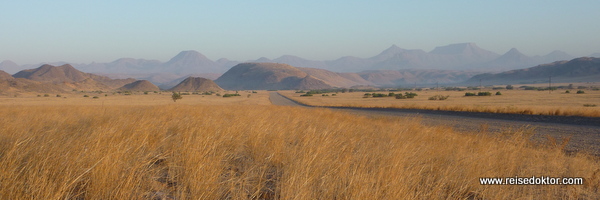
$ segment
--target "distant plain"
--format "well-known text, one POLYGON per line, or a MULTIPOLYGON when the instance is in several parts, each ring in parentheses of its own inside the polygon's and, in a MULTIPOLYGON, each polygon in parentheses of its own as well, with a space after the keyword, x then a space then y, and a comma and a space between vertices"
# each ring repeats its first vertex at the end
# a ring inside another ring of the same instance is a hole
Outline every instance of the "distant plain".
MULTIPOLYGON (((302 103, 315 106, 348 107, 367 107, 396 108, 438 110, 501 113, 531 114, 538 115, 554 115, 577 116, 600 117, 600 91, 596 90, 586 89, 561 89, 550 91, 546 90, 542 91, 515 89, 511 90, 486 88, 480 91, 491 92, 492 96, 464 96, 468 92, 478 94, 479 90, 451 91, 437 90, 434 88, 421 91, 385 91, 363 92, 329 93, 327 97, 320 94, 315 94, 314 96, 302 97, 295 91, 280 91, 280 93, 302 103), (364 93, 377 93, 388 94, 391 92, 397 93, 413 92, 419 95, 411 99, 397 99, 393 97, 372 97, 364 98, 364 93), (448 96, 447 100, 427 100, 431 97, 437 95, 448 96), (582 94, 577 94, 578 90, 586 92, 582 94), (499 91, 502 95, 494 95, 499 91), (569 90, 569 94, 565 92, 569 90)), ((519 84, 513 87, 518 88, 519 84)))

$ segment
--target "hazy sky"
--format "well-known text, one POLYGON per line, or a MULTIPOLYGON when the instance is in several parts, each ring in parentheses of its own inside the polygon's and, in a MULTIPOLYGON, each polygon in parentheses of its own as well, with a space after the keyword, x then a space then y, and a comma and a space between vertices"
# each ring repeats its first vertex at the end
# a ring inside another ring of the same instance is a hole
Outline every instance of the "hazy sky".
POLYGON ((322 1, 305 0, 301 1, 157 1, 153 0, 139 1, 80 1, 56 0, 52 1, 10 0, 0 0, 2 7, 0 14, 0 60, 11 60, 20 64, 60 61, 76 63, 109 62, 124 57, 152 59, 166 61, 183 50, 196 50, 213 60, 225 57, 234 60, 245 61, 263 56, 273 59, 286 54, 317 60, 332 60, 343 56, 372 57, 393 44, 403 48, 430 51, 435 47, 454 43, 473 42, 482 48, 502 54, 514 46, 527 55, 543 55, 555 50, 562 50, 574 56, 584 56, 600 51, 600 0, 580 0, 572 1, 560 0, 446 1, 340 1, 336 0, 322 1))

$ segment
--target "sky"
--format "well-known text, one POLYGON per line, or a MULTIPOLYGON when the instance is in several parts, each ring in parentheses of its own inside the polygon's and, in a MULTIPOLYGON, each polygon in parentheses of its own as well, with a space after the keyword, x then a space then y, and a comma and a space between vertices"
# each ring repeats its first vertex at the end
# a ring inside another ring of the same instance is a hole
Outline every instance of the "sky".
POLYGON ((140 58, 167 61, 181 51, 195 50, 214 60, 221 58, 240 61, 252 60, 264 57, 272 59, 285 55, 293 55, 312 60, 333 60, 343 56, 372 57, 394 44, 402 48, 430 51, 436 47, 455 43, 472 42, 485 49, 502 54, 514 47, 526 55, 545 55, 554 50, 562 50, 574 56, 584 56, 600 52, 600 1, 594 0, 548 0, 432 1, 365 1, 341 0, 318 1, 313 0, 295 1, 248 0, 244 1, 201 1, 114 0, 92 1, 58 0, 49 1, 37 0, 0 0, 0 60, 10 60, 20 64, 63 61, 74 63, 111 62, 119 58, 140 58))

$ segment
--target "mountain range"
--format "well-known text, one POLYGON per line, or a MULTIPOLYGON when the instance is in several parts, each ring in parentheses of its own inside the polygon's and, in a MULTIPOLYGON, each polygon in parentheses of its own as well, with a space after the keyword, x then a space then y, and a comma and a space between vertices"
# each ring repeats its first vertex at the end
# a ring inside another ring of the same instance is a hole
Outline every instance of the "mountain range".
POLYGON ((600 58, 592 57, 583 57, 565 61, 558 61, 551 63, 539 65, 524 69, 513 70, 495 74, 489 73, 476 75, 469 79, 466 83, 478 83, 480 80, 487 85, 494 84, 520 84, 543 83, 548 83, 551 77, 552 82, 596 82, 600 81, 600 58))
MULTIPOLYGON (((561 51, 555 51, 543 56, 529 56, 525 55, 514 48, 501 55, 481 48, 473 43, 460 43, 437 47, 429 52, 417 49, 404 49, 394 45, 374 56, 367 58, 348 56, 333 60, 319 61, 306 59, 291 55, 285 55, 272 60, 264 57, 244 62, 263 62, 282 63, 297 67, 320 69, 324 69, 336 72, 354 72, 367 73, 375 71, 390 70, 397 71, 405 76, 408 70, 412 74, 416 74, 418 79, 425 79, 418 76, 429 73, 437 69, 440 74, 445 72, 473 74, 473 72, 497 72, 523 68, 556 61, 573 59, 574 57, 561 51), (415 72, 420 70, 426 70, 423 72, 415 72)), ((164 85, 171 87, 178 83, 173 81, 185 79, 190 76, 215 79, 232 67, 242 62, 222 58, 215 61, 211 60, 197 51, 190 50, 181 52, 165 63, 157 60, 122 58, 109 63, 71 64, 76 68, 84 72, 99 74, 113 78, 122 78, 127 77, 148 80, 157 85, 164 85)), ((20 66, 10 61, 2 61, 0 65, 0 69, 12 74, 24 69, 36 67, 41 65, 26 65, 20 66)), ((438 80, 426 79, 431 82, 460 82, 467 79, 445 77, 438 80)), ((58 62, 51 65, 61 65, 65 62, 58 62)), ((387 85, 395 82, 384 81, 387 85)), ((591 56, 600 56, 593 53, 591 56)), ((405 80, 409 82, 414 80, 405 80)))

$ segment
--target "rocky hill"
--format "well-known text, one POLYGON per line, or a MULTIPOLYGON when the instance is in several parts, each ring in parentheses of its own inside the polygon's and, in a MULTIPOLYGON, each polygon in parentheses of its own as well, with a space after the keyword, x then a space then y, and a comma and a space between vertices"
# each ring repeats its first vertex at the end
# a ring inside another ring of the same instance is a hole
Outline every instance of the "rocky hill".
POLYGON ((157 86, 153 84, 149 81, 145 80, 139 80, 125 85, 119 88, 118 89, 118 90, 129 91, 160 91, 160 90, 157 86))
POLYGON ((213 81, 209 79, 198 77, 188 77, 178 84, 169 90, 172 91, 222 91, 223 89, 213 81))
POLYGON ((286 64, 270 63, 242 63, 233 67, 215 81, 221 87, 228 90, 260 90, 258 89, 271 90, 298 89, 317 89, 332 88, 333 86, 326 83, 322 80, 316 78, 292 66, 286 64))
POLYGON ((552 77, 552 82, 596 82, 600 81, 600 58, 586 57, 582 57, 567 61, 559 61, 547 64, 544 64, 524 69, 514 70, 504 72, 495 74, 486 73, 477 75, 468 80, 467 83, 473 83, 481 81, 485 84, 507 84, 530 83, 548 83, 550 77, 552 77))
POLYGON ((8 73, 4 71, 0 70, 0 80, 9 80, 14 78, 8 73))
POLYGON ((300 70, 317 79, 321 80, 325 83, 334 87, 347 88, 358 85, 375 85, 374 83, 366 80, 361 77, 355 73, 340 73, 332 72, 327 70, 314 68, 308 68, 296 67, 300 70))
POLYGON ((137 80, 134 79, 111 79, 107 77, 82 72, 67 64, 56 67, 54 66, 46 64, 34 69, 23 70, 13 75, 14 78, 13 83, 16 89, 27 91, 37 91, 39 92, 45 90, 42 88, 48 88, 48 90, 59 90, 63 91, 80 90, 114 90, 137 80), (39 88, 40 85, 44 87, 39 88))

